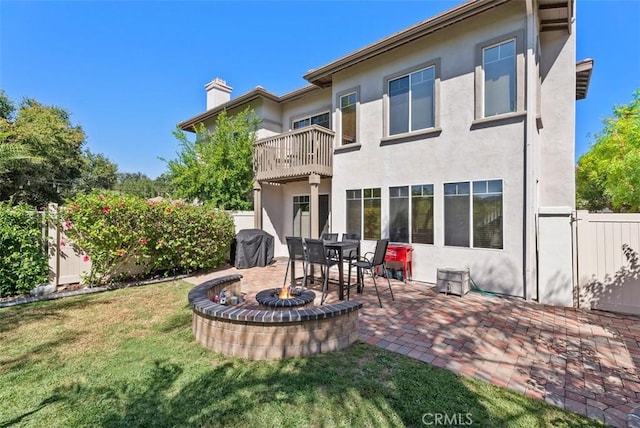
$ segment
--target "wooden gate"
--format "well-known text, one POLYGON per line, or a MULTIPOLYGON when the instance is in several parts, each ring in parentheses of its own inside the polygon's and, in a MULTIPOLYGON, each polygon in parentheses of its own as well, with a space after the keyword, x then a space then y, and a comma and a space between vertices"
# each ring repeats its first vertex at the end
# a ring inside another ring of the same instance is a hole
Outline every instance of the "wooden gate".
POLYGON ((577 262, 576 266, 580 307, 640 315, 640 214, 616 214, 590 213, 578 210, 576 218, 576 230, 575 249, 577 262))

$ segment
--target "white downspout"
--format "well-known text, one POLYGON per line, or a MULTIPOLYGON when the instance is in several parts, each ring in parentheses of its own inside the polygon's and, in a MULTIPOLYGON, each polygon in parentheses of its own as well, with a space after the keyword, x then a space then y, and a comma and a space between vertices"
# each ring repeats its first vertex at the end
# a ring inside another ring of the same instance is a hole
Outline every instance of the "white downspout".
POLYGON ((535 153, 536 117, 536 99, 537 81, 535 57, 537 27, 535 14, 536 0, 526 0, 525 70, 525 107, 526 111, 524 160, 525 164, 525 212, 524 225, 525 229, 524 236, 524 296, 527 301, 531 300, 533 291, 537 297, 537 229, 536 225, 537 207, 537 170, 535 153))

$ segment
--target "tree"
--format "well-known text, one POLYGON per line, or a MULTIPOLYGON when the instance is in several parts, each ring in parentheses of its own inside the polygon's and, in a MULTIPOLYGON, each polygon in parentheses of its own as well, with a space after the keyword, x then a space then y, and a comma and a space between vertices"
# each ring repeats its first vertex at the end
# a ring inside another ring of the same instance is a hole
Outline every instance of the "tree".
POLYGON ((113 190, 117 180, 117 165, 109 160, 104 154, 95 154, 87 149, 83 154, 83 160, 84 166, 80 177, 74 185, 75 191, 88 192, 95 189, 113 190))
POLYGON ((60 202, 66 193, 70 192, 74 181, 80 177, 83 167, 82 148, 85 143, 85 135, 81 127, 72 125, 68 114, 64 109, 53 106, 46 106, 32 99, 25 99, 21 103, 14 120, 12 106, 3 93, 0 102, 0 112, 2 119, 3 144, 14 144, 12 149, 4 149, 12 152, 22 162, 15 162, 15 157, 3 175, 0 182, 0 201, 12 198, 17 202, 23 201, 33 205, 41 205, 51 202, 60 202), (35 154, 43 161, 29 157, 35 154))
POLYGON ((11 125, 15 107, 13 103, 6 95, 3 90, 0 90, 0 182, 2 179, 2 175, 7 173, 15 165, 25 162, 37 163, 40 160, 30 152, 26 145, 13 141, 13 134, 11 125))
POLYGON ((119 173, 117 183, 114 189, 122 193, 133 195, 147 199, 159 196, 167 197, 169 192, 161 176, 154 180, 142 173, 139 172, 135 173, 119 173))
POLYGON ((609 209, 615 212, 640 212, 640 89, 634 93, 634 99, 628 104, 614 107, 613 116, 604 120, 604 130, 596 135, 596 141, 587 153, 580 157, 576 171, 576 178, 577 206, 582 209, 588 209, 594 211, 609 209))
POLYGON ((229 210, 237 210, 252 209, 253 157, 253 147, 255 140, 255 134, 259 121, 253 111, 249 108, 236 115, 230 117, 224 110, 218 115, 213 133, 209 131, 202 124, 196 129, 196 142, 190 142, 183 131, 177 129, 174 134, 181 144, 182 149, 177 159, 168 161, 170 185, 174 186, 176 196, 189 200, 198 200, 212 204, 216 207, 229 210))

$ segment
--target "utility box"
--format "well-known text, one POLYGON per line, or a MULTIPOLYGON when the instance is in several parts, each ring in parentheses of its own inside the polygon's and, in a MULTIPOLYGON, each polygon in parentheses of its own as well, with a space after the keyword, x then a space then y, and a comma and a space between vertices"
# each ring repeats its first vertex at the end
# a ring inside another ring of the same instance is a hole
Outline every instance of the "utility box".
POLYGON ((437 271, 437 291, 449 294, 454 294, 460 296, 464 296, 470 289, 470 273, 468 268, 439 268, 437 271))

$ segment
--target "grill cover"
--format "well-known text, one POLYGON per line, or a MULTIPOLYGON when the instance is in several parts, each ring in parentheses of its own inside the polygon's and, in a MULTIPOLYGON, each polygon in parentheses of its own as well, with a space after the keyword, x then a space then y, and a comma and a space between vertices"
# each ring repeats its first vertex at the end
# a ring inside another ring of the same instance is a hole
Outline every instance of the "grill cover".
POLYGON ((239 269, 259 266, 263 267, 272 263, 274 252, 274 237, 265 231, 258 229, 245 229, 239 231, 235 237, 235 252, 232 256, 234 259, 234 266, 239 269))

